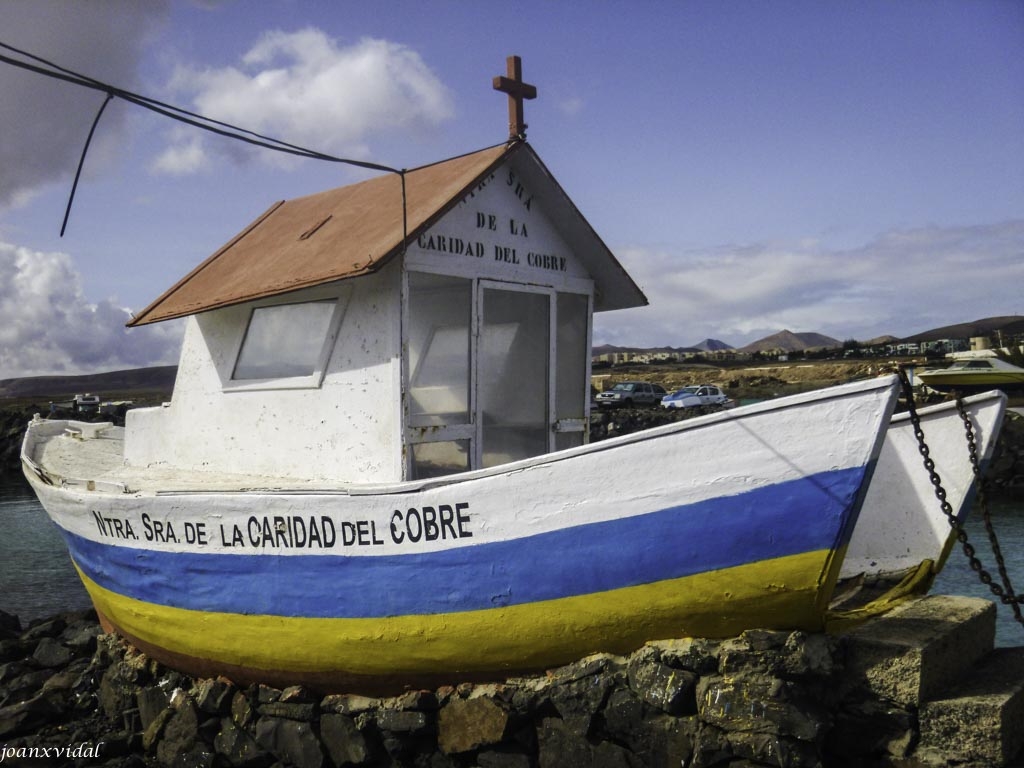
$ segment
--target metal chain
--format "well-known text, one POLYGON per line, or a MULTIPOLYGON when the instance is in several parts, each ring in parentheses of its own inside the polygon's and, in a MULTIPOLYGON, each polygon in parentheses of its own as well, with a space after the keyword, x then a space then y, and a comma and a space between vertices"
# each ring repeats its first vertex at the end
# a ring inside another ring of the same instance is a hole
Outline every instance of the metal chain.
POLYGON ((981 471, 973 425, 967 412, 962 399, 958 396, 956 400, 958 411, 965 426, 972 469, 976 483, 977 493, 975 505, 981 509, 983 520, 992 551, 996 561, 1004 593, 999 595, 1003 603, 1011 605, 1016 619, 1024 624, 1021 614, 1020 604, 1024 603, 1024 596, 1016 596, 1007 571, 1005 562, 993 524, 986 494, 986 481, 981 471))
POLYGON ((957 409, 964 424, 972 468, 977 486, 977 504, 981 507, 986 529, 997 563, 1002 585, 996 583, 975 553, 975 548, 969 543, 967 533, 962 523, 957 519, 949 502, 927 445, 914 400, 913 390, 905 370, 901 366, 899 376, 919 450, 943 512, 955 533, 972 568, 978 575, 980 580, 1004 604, 1010 605, 1016 621, 1024 625, 1020 604, 1024 602, 1024 597, 1016 596, 1006 571, 1005 564, 995 532, 992 526, 990 513, 984 491, 984 479, 981 472, 973 426, 967 413, 962 398, 956 396, 957 409))

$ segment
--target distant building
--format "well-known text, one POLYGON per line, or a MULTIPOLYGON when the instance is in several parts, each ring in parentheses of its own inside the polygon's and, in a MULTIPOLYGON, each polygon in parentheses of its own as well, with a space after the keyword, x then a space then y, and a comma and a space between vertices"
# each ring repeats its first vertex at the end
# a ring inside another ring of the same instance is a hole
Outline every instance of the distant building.
POLYGON ((601 363, 614 365, 619 364, 644 364, 658 362, 677 362, 693 355, 694 353, 684 353, 674 350, 623 350, 625 351, 607 352, 592 356, 592 363, 601 363))
POLYGON ((916 342, 902 342, 895 345, 890 345, 889 349, 890 354, 901 355, 910 355, 919 354, 921 350, 920 345, 916 342))
POLYGON ((920 342, 920 352, 946 353, 964 351, 971 347, 967 339, 959 338, 946 338, 942 339, 920 342))
POLYGON ((722 349, 718 350, 709 350, 698 353, 707 360, 720 361, 742 360, 749 359, 749 353, 741 352, 735 349, 722 349))
POLYGON ((971 337, 969 344, 969 349, 972 351, 978 351, 990 349, 991 347, 990 339, 987 337, 971 337))

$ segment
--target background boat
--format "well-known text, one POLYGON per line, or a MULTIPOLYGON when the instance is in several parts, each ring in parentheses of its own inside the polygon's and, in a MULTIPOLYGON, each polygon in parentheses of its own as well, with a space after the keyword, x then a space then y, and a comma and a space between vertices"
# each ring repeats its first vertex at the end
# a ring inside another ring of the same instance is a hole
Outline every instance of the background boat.
POLYGON ((947 367, 925 369, 916 373, 916 378, 927 387, 938 392, 946 392, 957 391, 965 394, 994 389, 999 389, 1009 393, 1024 392, 1024 369, 996 357, 992 356, 957 360, 947 367))

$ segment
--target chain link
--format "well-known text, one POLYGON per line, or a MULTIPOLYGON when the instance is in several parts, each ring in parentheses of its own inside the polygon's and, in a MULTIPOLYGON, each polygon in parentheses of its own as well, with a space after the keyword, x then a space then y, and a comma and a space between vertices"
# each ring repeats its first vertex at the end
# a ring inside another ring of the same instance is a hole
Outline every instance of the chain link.
POLYGON ((901 366, 899 376, 919 450, 942 510, 962 547, 972 570, 978 574, 979 579, 1002 603, 1010 606, 1016 621, 1024 625, 1021 608, 1024 598, 1015 594, 1008 575, 999 543, 993 526, 985 492, 985 479, 981 471, 973 425, 961 397, 956 394, 956 407, 964 424, 971 465, 977 489, 976 506, 980 507, 989 541, 996 561, 1001 584, 996 582, 977 556, 974 546, 968 541, 968 535, 962 523, 956 516, 948 500, 939 475, 931 458, 914 400, 914 394, 906 372, 901 366))

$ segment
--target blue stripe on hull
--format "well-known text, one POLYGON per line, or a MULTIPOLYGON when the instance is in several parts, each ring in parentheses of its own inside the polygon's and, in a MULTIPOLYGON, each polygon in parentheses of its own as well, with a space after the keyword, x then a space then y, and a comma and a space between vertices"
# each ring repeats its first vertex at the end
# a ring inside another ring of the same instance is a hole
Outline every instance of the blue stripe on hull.
POLYGON ((813 551, 832 549, 845 543, 852 525, 843 526, 844 516, 856 502, 865 467, 829 472, 740 494, 611 521, 589 524, 502 542, 463 546, 438 552, 380 556, 178 553, 105 545, 63 531, 74 560, 89 578, 107 589, 146 602, 201 611, 320 618, 366 618, 470 611, 607 591, 813 551))

